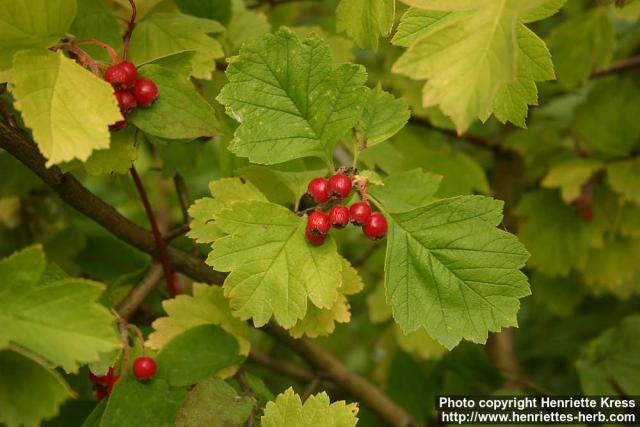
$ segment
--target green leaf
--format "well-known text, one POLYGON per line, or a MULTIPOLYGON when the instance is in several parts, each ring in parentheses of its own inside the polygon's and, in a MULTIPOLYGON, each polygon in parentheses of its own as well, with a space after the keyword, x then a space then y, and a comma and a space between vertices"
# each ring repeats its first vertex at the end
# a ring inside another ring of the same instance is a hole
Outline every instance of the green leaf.
POLYGON ((108 126, 122 119, 111 86, 61 53, 31 50, 18 52, 14 57, 14 74, 12 91, 16 101, 16 108, 21 111, 26 126, 32 129, 34 138, 40 150, 48 160, 47 166, 75 159, 86 160, 93 150, 109 148, 110 136, 108 126))
POLYGON ((398 345, 403 351, 416 356, 424 360, 437 360, 442 358, 448 351, 448 350, 431 337, 424 329, 419 329, 413 332, 406 334, 395 323, 394 328, 394 335, 398 345))
POLYGON ((142 64, 167 55, 185 51, 196 51, 192 61, 192 77, 210 80, 212 72, 216 69, 214 60, 224 56, 220 43, 208 35, 223 31, 224 27, 215 21, 187 15, 178 14, 152 13, 137 24, 131 38, 129 56, 134 63, 142 64))
POLYGON ((615 39, 612 26, 605 8, 595 8, 572 16, 553 28, 549 38, 549 46, 552 52, 559 82, 567 88, 573 88, 582 83, 586 82, 591 74, 595 69, 604 67, 610 63, 615 47, 615 39))
MULTIPOLYGON (((418 23, 427 18, 428 30, 424 31, 414 24, 407 24, 398 39, 401 45, 414 41, 393 67, 393 71, 418 80, 427 80, 423 92, 423 107, 439 105, 440 109, 453 120, 459 133, 465 132, 476 117, 485 122, 494 110, 498 113, 498 118, 522 124, 527 104, 534 103, 535 89, 534 81, 539 80, 539 71, 530 68, 544 64, 546 68, 550 65, 549 55, 535 35, 524 26, 522 17, 541 1, 523 2, 519 0, 441 1, 416 1, 407 2, 431 11, 452 13, 424 15, 418 16, 418 23), (523 55, 519 51, 535 48, 536 60, 523 55)), ((544 75, 548 78, 551 70, 545 68, 544 75)), ((415 13, 407 17, 413 20, 417 17, 415 13)))
POLYGON ((378 41, 380 36, 385 37, 390 33, 393 25, 395 10, 395 0, 341 0, 336 11, 336 15, 337 21, 336 26, 338 32, 345 31, 349 37, 353 39, 360 48, 372 48, 375 52, 378 47, 378 41))
POLYGON ((225 296, 229 299, 234 315, 244 320, 252 318, 256 328, 266 324, 273 314, 282 327, 290 328, 307 313, 307 298, 318 308, 331 308, 338 296, 338 289, 341 285, 340 262, 335 243, 330 237, 319 247, 312 246, 304 237, 305 220, 283 207, 269 203, 255 201, 234 203, 230 208, 220 212, 216 217, 218 228, 231 235, 216 240, 206 262, 217 270, 231 272, 224 284, 225 296))
POLYGON ((440 186, 441 176, 423 172, 419 169, 414 169, 410 171, 396 174, 389 177, 384 180, 384 185, 370 185, 367 192, 384 207, 385 211, 392 212, 405 212, 428 204, 436 199, 434 196, 440 186))
POLYGON ((0 352, 0 408, 0 422, 9 426, 26 425, 39 425, 42 420, 57 415, 61 404, 72 396, 72 392, 60 374, 43 366, 34 360, 16 352, 4 350, 0 352))
POLYGON ((615 395, 622 393, 627 396, 640 395, 640 368, 637 362, 640 351, 640 316, 635 315, 626 318, 613 328, 609 329, 596 339, 589 343, 586 354, 578 361, 577 366, 584 393, 588 395, 615 395))
POLYGON ((97 360, 101 353, 112 350, 120 344, 114 325, 114 318, 108 310, 96 302, 104 290, 101 284, 80 279, 64 279, 45 284, 38 284, 45 268, 45 258, 40 246, 33 246, 0 261, 0 321, 3 326, 0 332, 0 348, 14 345, 24 348, 41 356, 53 364, 62 366, 66 371, 76 371, 79 365, 97 360))
POLYGON ((548 277, 540 272, 536 271, 531 278, 532 286, 532 293, 535 300, 543 305, 553 314, 559 316, 568 316, 572 314, 576 308, 585 298, 586 290, 584 285, 575 274, 565 277, 548 277))
POLYGON ((542 187, 549 188, 561 188, 562 200, 566 203, 571 203, 579 197, 583 186, 593 175, 604 167, 602 163, 596 160, 578 158, 562 162, 553 166, 541 182, 542 187))
POLYGON ((165 344, 156 359, 158 366, 158 377, 167 380, 170 385, 178 387, 192 385, 223 370, 240 362, 238 342, 233 336, 214 324, 203 324, 188 329, 165 344))
POLYGON ((210 19, 219 22, 224 25, 228 24, 231 18, 232 6, 231 0, 212 0, 204 2, 200 0, 175 0, 175 3, 183 13, 201 18, 210 19))
POLYGON ((604 247, 592 248, 587 252, 582 272, 585 282, 591 289, 594 294, 599 295, 606 293, 612 294, 620 298, 627 298, 631 295, 640 291, 639 281, 640 277, 640 268, 636 260, 640 257, 640 240, 634 239, 628 239, 619 237, 614 239, 608 239, 604 247))
POLYGON ((236 132, 229 148, 236 154, 257 163, 272 164, 307 156, 315 156, 329 162, 331 153, 336 143, 360 118, 366 97, 364 83, 367 75, 361 65, 343 65, 335 69, 331 69, 331 59, 327 44, 316 36, 300 39, 289 30, 283 29, 274 34, 267 35, 253 42, 245 44, 238 57, 231 58, 227 72, 229 82, 221 91, 218 100, 225 105, 228 113, 241 123, 236 132))
MULTIPOLYGON (((117 20, 98 0, 78 0, 78 11, 75 19, 71 27, 70 32, 79 40, 93 39, 106 43, 111 46, 118 52, 122 49, 122 39, 121 30, 117 20)), ((91 44, 81 44, 82 49, 95 59, 110 62, 111 58, 108 53, 103 47, 91 44)))
POLYGON ((502 327, 516 326, 519 299, 530 294, 526 276, 519 271, 529 256, 515 236, 496 228, 502 218, 502 202, 480 196, 463 196, 438 201, 405 213, 391 213, 385 265, 385 281, 387 300, 392 306, 394 318, 406 334, 423 326, 431 336, 448 348, 453 348, 462 338, 484 344, 490 331, 499 331, 502 327))
POLYGON ((129 118, 130 122, 143 131, 154 136, 170 139, 191 139, 199 137, 215 135, 218 124, 213 108, 208 104, 185 78, 176 72, 156 65, 150 65, 140 68, 140 75, 149 78, 155 82, 159 91, 159 97, 150 108, 139 108, 129 118))
POLYGON ((564 204, 554 191, 539 191, 524 195, 516 211, 517 215, 524 220, 520 223, 518 235, 532 255, 527 265, 540 269, 549 276, 567 276, 571 269, 583 265, 590 240, 590 236, 585 223, 574 208, 564 204))
POLYGON ((244 1, 240 0, 232 0, 231 5, 231 19, 221 37, 221 41, 227 53, 230 54, 235 53, 242 45, 263 35, 271 31, 271 27, 267 17, 261 13, 257 13, 252 10, 247 10, 244 1))
POLYGON ((66 34, 76 14, 77 7, 76 0, 0 0, 0 9, 2 13, 0 20, 0 82, 4 82, 10 79, 13 55, 21 50, 38 49, 45 49, 55 44, 60 38, 66 34))
POLYGON ((265 197, 252 183, 241 178, 225 178, 209 183, 209 189, 214 198, 203 198, 196 201, 189 209, 189 213, 192 219, 188 236, 200 243, 211 243, 225 234, 218 227, 214 219, 217 214, 226 208, 230 207, 232 203, 240 201, 268 201, 265 197))
POLYGON ((640 204, 640 158, 637 157, 630 160, 623 160, 612 163, 607 167, 607 180, 611 188, 618 192, 627 199, 637 204, 640 204))
POLYGON ((331 404, 328 395, 324 392, 311 396, 302 404, 300 397, 295 393, 291 387, 284 392, 278 395, 275 400, 267 404, 261 419, 262 427, 287 427, 291 426, 306 427, 326 426, 337 427, 354 427, 357 423, 358 405, 339 401, 331 404))
POLYGON ((197 384, 188 394, 177 415, 174 427, 193 427, 197 426, 220 427, 242 427, 251 414, 254 404, 248 396, 239 396, 235 389, 219 378, 211 377, 197 384))
POLYGON ((426 10, 415 8, 409 8, 404 14, 392 40, 393 45, 408 47, 421 38, 421 36, 429 31, 434 30, 434 26, 446 24, 447 20, 454 18, 459 15, 455 12, 447 12, 426 10))
POLYGON ((145 382, 141 382, 131 375, 124 375, 116 384, 109 398, 99 427, 165 427, 172 426, 182 402, 186 396, 186 390, 179 388, 170 388, 167 382, 161 379, 156 379, 145 382))
POLYGON ((406 103, 403 99, 397 99, 377 86, 368 92, 367 101, 364 108, 361 120, 357 124, 356 129, 358 138, 362 143, 364 148, 372 146, 387 140, 396 134, 407 122, 410 116, 410 112, 406 103))
POLYGON ((111 146, 107 149, 103 149, 94 151, 84 164, 85 170, 91 175, 102 175, 115 173, 118 174, 127 174, 137 156, 136 133, 134 127, 128 126, 117 132, 112 133, 111 138, 111 146))
POLYGON ((262 193, 268 196, 270 200, 276 203, 289 204, 294 205, 307 191, 308 184, 313 178, 326 175, 327 170, 307 170, 303 162, 294 162, 296 161, 272 167, 253 165, 242 168, 237 171, 238 175, 248 179, 256 185, 260 189, 262 193))
POLYGON ((587 99, 576 111, 573 128, 579 142, 583 144, 589 151, 602 154, 608 157, 625 156, 636 146, 640 137, 640 121, 636 119, 640 113, 640 91, 635 82, 629 79, 609 79, 598 83, 590 91, 587 99))

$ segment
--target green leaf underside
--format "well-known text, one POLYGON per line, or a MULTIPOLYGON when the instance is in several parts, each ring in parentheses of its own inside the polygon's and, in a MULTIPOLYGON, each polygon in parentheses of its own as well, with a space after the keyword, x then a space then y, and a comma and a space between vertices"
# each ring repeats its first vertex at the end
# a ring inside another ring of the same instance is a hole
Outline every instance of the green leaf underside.
POLYGON ((99 427, 126 427, 157 426, 168 427, 173 425, 178 410, 186 395, 186 390, 182 388, 171 388, 167 382, 161 379, 156 379, 144 382, 138 380, 132 375, 124 375, 116 384, 109 398, 100 422, 99 427))
POLYGON ((228 80, 217 99, 225 105, 228 113, 241 123, 229 147, 233 152, 256 163, 272 164, 307 156, 319 157, 328 162, 334 145, 360 118, 366 97, 366 74, 363 67, 358 65, 343 65, 333 70, 327 43, 315 35, 300 39, 289 30, 283 28, 275 34, 266 35, 260 39, 244 45, 238 57, 230 58, 227 73, 228 80))
POLYGON ((16 106, 21 113, 27 127, 32 129, 34 138, 40 150, 48 160, 47 166, 75 159, 86 160, 94 150, 108 148, 110 144, 110 135, 108 126, 122 119, 111 86, 107 83, 62 54, 47 51, 32 50, 18 52, 14 57, 13 93, 16 99, 16 106))
POLYGON ((33 360, 18 353, 4 350, 0 352, 0 408, 0 422, 9 426, 24 425, 38 425, 43 418, 50 418, 57 414, 59 406, 66 400, 72 396, 72 392, 58 373, 48 369, 33 360))
POLYGON ((322 246, 314 247, 304 237, 305 220, 282 206, 256 201, 233 203, 230 208, 222 211, 216 217, 216 224, 221 230, 231 235, 216 240, 206 262, 217 270, 231 272, 224 284, 225 296, 230 299, 230 305, 236 316, 244 320, 251 318, 257 327, 266 324, 273 315, 284 328, 290 328, 307 313, 307 299, 320 308, 330 308, 338 298, 338 289, 341 285, 340 262, 335 243, 329 237, 322 246))
POLYGON ((137 127, 149 134, 163 138, 172 139, 191 139, 206 136, 212 136, 216 134, 217 122, 213 108, 207 103, 186 79, 175 71, 156 65, 149 65, 141 68, 140 75, 149 78, 155 82, 159 91, 159 97, 151 107, 137 109, 135 113, 130 116, 129 120, 137 127))
POLYGON ((0 17, 0 83, 9 80, 12 64, 12 59, 15 53, 22 50, 37 49, 45 49, 55 44, 68 30, 76 14, 77 5, 75 0, 0 0, 0 9, 2 13, 0 17))
POLYGON ((192 427, 196 426, 219 427, 242 427, 250 415, 254 405, 248 396, 239 396, 235 389, 219 378, 212 377, 201 382, 190 390, 177 415, 174 427, 192 427))
POLYGON ((528 257, 527 252, 514 236, 496 228, 502 218, 502 202, 480 196, 464 196, 438 201, 406 213, 391 213, 385 267, 385 280, 387 300, 392 305, 394 318, 406 334, 423 326, 431 336, 448 348, 453 348, 462 338, 484 344, 489 331, 498 331, 503 327, 516 325, 519 299, 530 294, 526 276, 520 270, 528 257))
POLYGON ((392 29, 395 12, 395 0, 342 0, 339 5, 336 11, 336 23, 337 31, 345 31, 349 37, 353 39, 359 47, 364 48, 370 47, 375 51, 378 47, 379 36, 386 36, 392 29))
POLYGON ((168 55, 186 51, 192 51, 196 52, 191 60, 192 72, 193 77, 204 79, 210 79, 215 67, 214 59, 224 57, 222 47, 218 41, 212 38, 209 34, 218 33, 225 29, 218 22, 208 19, 199 18, 187 15, 175 14, 154 13, 140 21, 132 35, 130 46, 130 57, 136 64, 142 64, 168 55))
POLYGON ((45 268, 45 260, 41 248, 36 246, 17 253, 0 262, 0 321, 4 325, 0 332, 0 348, 13 344, 24 348, 41 356, 53 364, 58 365, 68 371, 76 371, 80 364, 98 360, 100 353, 112 350, 120 344, 113 324, 114 319, 107 309, 96 302, 102 293, 104 288, 99 284, 81 279, 64 279, 45 284, 38 284, 45 268))
POLYGON ((423 92, 423 105, 427 107, 436 105, 453 120, 459 132, 464 132, 476 118, 484 122, 494 112, 501 121, 511 121, 523 127, 528 104, 535 104, 537 100, 537 90, 534 82, 553 78, 553 70, 549 53, 541 40, 523 25, 523 16, 532 9, 531 4, 517 0, 478 0, 473 6, 439 2, 417 2, 428 11, 408 11, 407 22, 401 25, 394 42, 409 47, 393 67, 393 71, 420 80, 427 80, 423 92))
POLYGON ((267 403, 264 414, 260 420, 263 427, 287 427, 291 426, 304 427, 328 426, 335 427, 354 427, 358 421, 357 415, 358 409, 357 404, 347 404, 343 400, 331 404, 328 395, 324 392, 310 396, 303 404, 300 397, 290 388, 278 395, 275 400, 267 403))
POLYGON ((239 354, 238 341, 231 335, 215 325, 209 323, 193 327, 178 335, 166 344, 156 358, 158 366, 158 378, 163 378, 171 385, 177 387, 192 385, 206 378, 217 374, 222 370, 243 361, 239 354))

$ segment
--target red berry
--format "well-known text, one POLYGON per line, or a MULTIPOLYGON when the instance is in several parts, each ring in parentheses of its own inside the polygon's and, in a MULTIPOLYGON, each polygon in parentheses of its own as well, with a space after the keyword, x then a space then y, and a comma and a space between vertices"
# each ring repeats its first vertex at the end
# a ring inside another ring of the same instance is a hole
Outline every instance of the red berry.
POLYGON ((96 397, 98 400, 99 401, 100 401, 106 397, 108 396, 109 392, 107 388, 107 387, 99 385, 95 388, 96 397))
POLYGON ((91 383, 105 386, 109 384, 113 381, 113 368, 109 368, 108 372, 104 375, 100 376, 93 374, 90 370, 89 373, 89 379, 91 383))
POLYGON ((136 100, 133 94, 129 91, 118 90, 114 92, 114 93, 118 103, 121 112, 125 115, 133 111, 137 105, 136 100))
POLYGON ((154 377, 156 373, 157 369, 156 363, 154 359, 150 357, 143 356, 136 359, 133 364, 133 372, 136 377, 140 380, 148 380, 154 377))
POLYGON ((370 217, 372 212, 370 207, 367 202, 356 202, 351 206, 349 211, 350 215, 350 219, 353 224, 360 226, 364 224, 368 221, 370 217))
POLYGON ((115 87, 119 89, 128 89, 132 87, 136 84, 137 76, 137 71, 135 65, 129 61, 124 61, 111 66, 105 71, 104 80, 110 83, 115 87))
POLYGON ((308 185, 308 194, 314 199, 316 203, 323 203, 329 201, 328 183, 327 179, 321 177, 317 177, 310 181, 308 185))
POLYGON ((373 212, 367 222, 362 226, 363 231, 366 236, 374 240, 382 239, 385 235, 387 231, 388 226, 387 222, 385 218, 382 214, 378 212, 373 212))
POLYGON ((328 184, 329 197, 334 197, 338 199, 342 199, 348 196, 352 189, 352 180, 345 175, 341 173, 337 173, 330 178, 328 184))
POLYGON ((325 236, 317 236, 311 233, 310 229, 305 229, 305 236, 310 243, 317 246, 317 245, 321 245, 324 241, 325 240, 325 236))
POLYGON ((344 228, 348 224, 349 220, 349 210, 346 206, 340 205, 336 205, 331 208, 329 212, 329 217, 331 226, 340 229, 344 228))
POLYGON ((323 236, 327 234, 330 229, 331 225, 329 217, 327 213, 320 211, 314 211, 308 216, 306 229, 312 234, 316 236, 323 236))
POLYGON ((157 87, 153 81, 147 78, 141 78, 137 80, 133 89, 133 93, 138 104, 142 107, 149 107, 157 99, 159 91, 157 87))
POLYGON ((109 130, 112 132, 114 132, 118 131, 126 126, 127 122, 126 119, 117 122, 109 126, 109 130))

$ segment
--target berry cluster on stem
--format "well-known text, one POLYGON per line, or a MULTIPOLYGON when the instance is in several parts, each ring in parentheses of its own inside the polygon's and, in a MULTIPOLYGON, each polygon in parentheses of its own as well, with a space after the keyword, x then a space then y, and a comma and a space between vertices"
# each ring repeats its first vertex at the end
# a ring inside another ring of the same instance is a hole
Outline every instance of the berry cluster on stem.
POLYGON ((322 244, 331 228, 342 229, 350 222, 354 225, 361 227, 366 236, 375 240, 384 238, 387 231, 388 225, 383 213, 373 212, 369 204, 366 189, 368 180, 353 180, 354 170, 349 168, 339 168, 330 178, 316 177, 309 182, 307 190, 309 194, 318 205, 325 204, 329 202, 338 202, 329 208, 328 213, 320 209, 316 209, 308 215, 305 235, 308 241, 314 245, 322 244), (362 200, 354 203, 349 208, 339 202, 350 195, 355 183, 362 200))
POLYGON ((150 79, 142 77, 138 77, 137 68, 131 61, 125 60, 116 63, 107 68, 104 74, 104 80, 110 83, 114 89, 114 94, 118 103, 121 112, 125 119, 116 123, 110 127, 110 130, 117 131, 126 125, 126 117, 130 114, 138 107, 146 108, 152 105, 159 95, 158 89, 155 83, 150 79))

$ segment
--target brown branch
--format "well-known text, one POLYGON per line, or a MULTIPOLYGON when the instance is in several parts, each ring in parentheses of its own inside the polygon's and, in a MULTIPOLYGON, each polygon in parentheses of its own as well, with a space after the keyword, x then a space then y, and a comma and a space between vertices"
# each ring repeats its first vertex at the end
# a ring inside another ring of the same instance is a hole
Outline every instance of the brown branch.
POLYGON ((134 166, 131 166, 130 172, 141 200, 152 231, 163 272, 169 293, 174 298, 179 292, 172 274, 167 253, 165 241, 159 228, 157 220, 142 182, 141 179, 134 166))
POLYGON ((313 380, 317 375, 313 372, 297 364, 286 361, 281 359, 277 359, 265 353, 256 352, 252 351, 249 356, 248 360, 255 363, 282 374, 295 380, 302 383, 307 383, 313 380))
POLYGON ((449 136, 455 138, 463 140, 473 145, 490 150, 494 152, 499 152, 506 151, 496 144, 495 144, 488 140, 474 135, 464 134, 459 135, 456 131, 435 126, 426 119, 418 116, 411 116, 408 122, 449 136))
POLYGON ((250 398, 252 402, 252 407, 251 412, 247 421, 247 427, 255 427, 255 422, 257 401, 249 384, 245 377, 244 372, 241 367, 236 374, 235 377, 240 387, 246 396, 250 398))
POLYGON ((597 78, 606 76, 618 73, 627 70, 640 67, 640 54, 620 61, 604 69, 594 71, 591 75, 591 78, 597 78))
POLYGON ((116 310, 121 318, 125 320, 128 320, 144 301, 163 276, 163 269, 160 264, 154 263, 139 284, 133 288, 121 303, 117 305, 116 310))
POLYGON ((190 223, 190 217, 188 211, 191 203, 190 202, 187 188, 183 178, 180 174, 176 174, 173 178, 174 184, 178 198, 183 218, 183 222, 186 226, 190 223))
MULTIPOLYGON (((58 167, 45 168, 46 159, 42 156, 33 142, 22 132, 0 122, 0 147, 10 153, 34 172, 68 204, 75 209, 95 221, 118 238, 147 253, 154 254, 156 250, 155 241, 153 235, 133 223, 88 190, 69 173, 63 174, 58 167)), ((315 369, 326 374, 338 386, 366 405, 389 425, 403 427, 416 425, 409 414, 374 385, 350 370, 335 357, 320 345, 308 339, 294 339, 284 329, 272 323, 264 327, 263 330, 288 346, 305 360, 315 369)), ((198 257, 172 247, 167 247, 167 254, 173 268, 199 281, 213 284, 222 282, 224 275, 214 271, 198 257)))
POLYGON ((169 231, 162 236, 166 243, 190 231, 190 226, 187 224, 183 224, 183 225, 169 231))
POLYGON ((303 403, 313 394, 320 384, 321 380, 318 376, 314 378, 309 382, 302 396, 301 395, 301 400, 303 403))
POLYGON ((272 321, 263 327, 261 329, 296 352, 313 368, 324 371, 328 377, 343 389, 352 395, 358 398, 390 426, 399 427, 405 427, 417 425, 410 415, 402 408, 393 402, 386 394, 363 378, 352 372, 336 358, 317 343, 307 338, 293 339, 288 332, 272 321))

